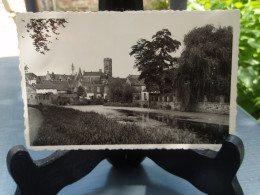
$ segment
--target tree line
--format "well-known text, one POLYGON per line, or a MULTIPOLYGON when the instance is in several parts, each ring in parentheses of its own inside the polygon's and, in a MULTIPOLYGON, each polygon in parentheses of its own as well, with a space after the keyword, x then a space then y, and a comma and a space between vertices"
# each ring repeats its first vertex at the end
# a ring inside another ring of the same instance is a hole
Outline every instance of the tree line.
POLYGON ((173 38, 171 32, 167 29, 162 29, 152 36, 151 41, 144 39, 138 40, 136 44, 131 47, 130 56, 134 56, 135 60, 135 65, 133 66, 141 72, 139 79, 144 79, 145 84, 148 91, 153 92, 157 91, 161 94, 175 92, 178 98, 185 110, 189 110, 205 97, 209 98, 213 98, 218 95, 224 95, 229 98, 230 94, 231 77, 232 49, 233 31, 231 26, 223 27, 215 27, 212 25, 206 25, 202 27, 196 27, 185 35, 183 43, 184 48, 179 58, 171 56, 181 47, 181 42, 173 38))

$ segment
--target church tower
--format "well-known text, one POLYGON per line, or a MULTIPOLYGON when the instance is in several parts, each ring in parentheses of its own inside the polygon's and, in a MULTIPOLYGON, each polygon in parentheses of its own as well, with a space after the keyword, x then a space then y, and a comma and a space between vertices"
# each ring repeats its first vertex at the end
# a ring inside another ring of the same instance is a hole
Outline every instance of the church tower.
POLYGON ((112 59, 110 58, 104 58, 104 73, 107 75, 112 77, 112 59))

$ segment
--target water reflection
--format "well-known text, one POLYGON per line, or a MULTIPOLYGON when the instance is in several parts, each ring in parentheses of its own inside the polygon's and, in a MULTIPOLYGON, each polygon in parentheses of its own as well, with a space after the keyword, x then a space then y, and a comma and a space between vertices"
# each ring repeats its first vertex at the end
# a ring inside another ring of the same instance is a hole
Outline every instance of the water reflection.
POLYGON ((227 137, 229 133, 228 134, 229 126, 227 125, 223 125, 206 123, 202 122, 192 121, 193 117, 173 116, 165 115, 158 113, 148 113, 144 112, 132 111, 120 109, 121 110, 116 110, 119 112, 125 116, 125 117, 119 119, 120 121, 125 122, 133 122, 141 124, 143 126, 147 126, 147 124, 151 124, 153 121, 157 121, 164 125, 168 126, 182 130, 187 129, 191 131, 196 132, 201 138, 209 140, 209 143, 216 144, 221 144, 227 137))

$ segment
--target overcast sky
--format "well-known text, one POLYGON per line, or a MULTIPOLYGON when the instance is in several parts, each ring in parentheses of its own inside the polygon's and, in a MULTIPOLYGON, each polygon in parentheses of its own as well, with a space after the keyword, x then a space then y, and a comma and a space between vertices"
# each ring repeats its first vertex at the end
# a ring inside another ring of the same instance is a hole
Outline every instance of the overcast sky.
MULTIPOLYGON (((71 64, 73 63, 75 67, 75 72, 78 72, 79 66, 82 70, 89 71, 97 71, 103 68, 103 59, 107 57, 112 58, 113 72, 113 77, 125 77, 130 74, 140 74, 134 67, 134 57, 129 55, 131 48, 139 39, 143 38, 149 40, 158 30, 167 29, 172 33, 172 38, 180 41, 182 45, 175 56, 179 56, 183 48, 183 37, 186 34, 195 27, 203 26, 207 24, 212 24, 217 27, 220 26, 231 26, 237 30, 239 27, 239 12, 229 11, 199 12, 195 11, 191 12, 177 12, 147 11, 145 12, 117 12, 85 13, 39 13, 35 14, 31 13, 19 13, 17 19, 19 44, 20 52, 20 64, 22 68, 28 64, 29 70, 37 75, 45 75, 47 71, 53 72, 59 74, 71 74, 71 64), (49 40, 53 42, 49 45, 50 51, 44 55, 36 52, 32 44, 32 40, 26 31, 25 24, 30 21, 30 18, 66 18, 67 22, 65 29, 61 28, 57 31, 61 34, 53 37, 49 40), (25 19, 25 22, 20 21, 25 19)), ((234 35, 234 39, 238 39, 238 33, 234 35)))

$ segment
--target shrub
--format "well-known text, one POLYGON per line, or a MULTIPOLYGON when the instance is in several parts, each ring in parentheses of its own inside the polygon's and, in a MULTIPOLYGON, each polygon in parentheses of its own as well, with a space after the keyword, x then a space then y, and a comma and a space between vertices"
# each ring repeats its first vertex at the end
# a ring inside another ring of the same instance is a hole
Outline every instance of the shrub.
POLYGON ((171 110, 171 105, 166 105, 165 108, 167 110, 171 110))
POLYGON ((143 108, 148 108, 148 105, 147 104, 143 104, 143 108))
POLYGON ((140 103, 136 102, 133 102, 132 105, 132 107, 141 107, 140 103))

